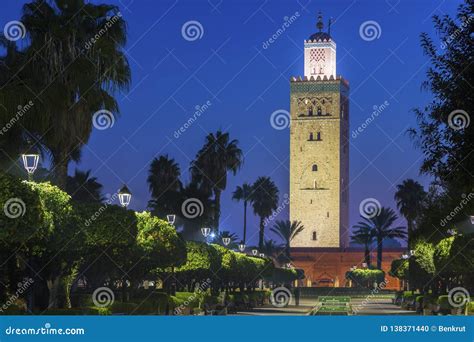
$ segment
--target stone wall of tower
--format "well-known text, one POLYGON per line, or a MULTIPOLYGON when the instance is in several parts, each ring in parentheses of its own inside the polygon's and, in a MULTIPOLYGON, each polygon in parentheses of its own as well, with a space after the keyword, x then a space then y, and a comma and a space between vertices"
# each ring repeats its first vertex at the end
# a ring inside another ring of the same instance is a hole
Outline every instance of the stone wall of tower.
POLYGON ((301 221, 305 228, 291 243, 291 247, 343 247, 347 245, 348 205, 349 148, 347 144, 349 107, 348 109, 348 84, 344 79, 331 77, 330 79, 294 79, 291 83, 290 106, 291 119, 290 134, 290 219, 301 221))

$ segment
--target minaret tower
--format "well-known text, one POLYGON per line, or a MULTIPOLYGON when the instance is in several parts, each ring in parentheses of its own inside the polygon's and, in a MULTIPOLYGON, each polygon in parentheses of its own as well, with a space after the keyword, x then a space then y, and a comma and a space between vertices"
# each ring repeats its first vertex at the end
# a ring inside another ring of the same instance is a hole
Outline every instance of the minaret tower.
POLYGON ((290 138, 290 219, 301 221, 305 228, 291 243, 291 247, 343 248, 348 245, 349 157, 348 135, 349 129, 349 83, 336 74, 336 44, 330 35, 330 20, 328 32, 324 32, 323 17, 319 14, 316 26, 318 30, 304 42, 304 77, 293 77, 290 83, 290 109, 291 115, 290 138))

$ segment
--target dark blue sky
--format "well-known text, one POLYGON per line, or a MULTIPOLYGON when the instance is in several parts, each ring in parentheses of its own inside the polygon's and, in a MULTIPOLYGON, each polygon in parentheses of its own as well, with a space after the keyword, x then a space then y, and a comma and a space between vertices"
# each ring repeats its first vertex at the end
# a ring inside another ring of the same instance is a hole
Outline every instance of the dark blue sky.
MULTIPOLYGON (((270 115, 276 110, 289 108, 289 76, 303 74, 303 40, 315 32, 316 14, 321 9, 326 24, 329 15, 335 19, 331 33, 337 44, 337 73, 349 80, 351 88, 351 133, 372 114, 373 106, 388 102, 388 107, 356 138, 351 137, 350 158, 350 223, 355 223, 359 216, 359 204, 364 198, 375 197, 382 205, 396 207, 393 200, 394 186, 407 178, 416 178, 426 185, 428 180, 419 176, 418 172, 421 156, 405 133, 408 127, 415 125, 412 109, 427 103, 431 96, 420 89, 428 64, 419 44, 419 34, 423 31, 435 36, 431 20, 433 14, 453 14, 460 1, 430 0, 325 1, 203 0, 128 0, 104 2, 118 4, 128 25, 127 55, 132 69, 133 83, 129 94, 117 94, 122 114, 108 130, 95 130, 83 153, 79 169, 90 169, 104 186, 105 193, 112 193, 123 183, 127 183, 134 194, 131 207, 138 210, 145 209, 149 196, 146 180, 149 163, 155 155, 168 154, 180 163, 184 181, 189 179, 188 167, 208 132, 214 132, 219 129, 230 131, 232 138, 238 139, 245 154, 245 163, 238 175, 229 177, 227 190, 223 193, 221 228, 241 233, 242 219, 242 204, 231 201, 231 192, 244 181, 252 182, 259 176, 272 176, 283 195, 288 193, 289 143, 289 130, 274 130, 270 124, 270 115), (199 21, 203 28, 203 37, 194 41, 184 40, 181 31, 183 24, 191 20, 199 21), (358 32, 361 24, 370 20, 376 21, 381 29, 380 37, 372 41, 363 40, 358 32), (212 105, 177 139, 174 134, 193 114, 197 105, 204 105, 208 100, 212 105), (265 50, 263 45, 296 11, 300 16, 265 50)), ((20 19, 22 1, 2 0, 0 22, 2 28, 8 21, 20 19)), ((257 240, 257 219, 250 214, 249 235, 253 243, 257 240)), ((286 220, 288 213, 285 209, 278 217, 286 220)))

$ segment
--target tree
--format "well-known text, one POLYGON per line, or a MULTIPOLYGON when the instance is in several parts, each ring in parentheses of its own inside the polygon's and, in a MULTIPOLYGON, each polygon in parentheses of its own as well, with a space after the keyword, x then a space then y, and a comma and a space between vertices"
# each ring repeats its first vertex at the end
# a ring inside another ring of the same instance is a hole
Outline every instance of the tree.
POLYGON ((291 259, 290 250, 290 244, 293 239, 304 230, 304 226, 302 225, 301 221, 295 221, 297 220, 292 221, 286 220, 287 221, 279 220, 275 224, 270 230, 277 235, 283 240, 285 249, 285 253, 288 263, 291 259))
POLYGON ((279 259, 279 253, 282 248, 281 247, 275 240, 271 239, 265 239, 264 242, 263 247, 261 250, 261 252, 265 253, 268 257, 273 258, 279 259))
POLYGON ((259 177, 253 185, 253 196, 252 194, 253 201, 252 205, 255 214, 260 217, 259 232, 259 249, 263 248, 265 222, 266 217, 267 218, 271 215, 273 211, 277 209, 279 197, 279 191, 274 182, 268 177, 259 177))
POLYGON ((439 35, 440 43, 435 41, 424 32, 421 36, 421 44, 431 63, 427 73, 427 79, 423 84, 424 89, 433 94, 433 101, 423 108, 415 111, 419 127, 410 130, 411 135, 417 145, 423 153, 424 158, 421 168, 421 172, 435 177, 436 181, 450 192, 455 192, 450 196, 458 199, 460 194, 472 192, 472 182, 466 181, 473 178, 471 172, 474 168, 474 136, 474 126, 472 122, 472 113, 474 113, 474 101, 471 95, 474 81, 474 67, 473 63, 474 49, 472 38, 474 31, 474 23, 471 19, 474 11, 474 1, 468 0, 459 6, 456 18, 445 15, 441 17, 434 15, 433 20, 436 31, 439 35))
POLYGON ((39 97, 36 104, 41 110, 41 116, 28 116, 27 126, 49 151, 54 168, 55 181, 62 190, 66 188, 68 165, 71 160, 79 160, 81 147, 86 144, 92 131, 93 123, 100 124, 106 121, 113 122, 115 118, 112 113, 118 113, 118 104, 113 95, 116 91, 126 90, 131 80, 130 69, 122 49, 126 42, 126 26, 118 7, 110 5, 97 5, 81 0, 57 0, 51 1, 35 0, 23 6, 22 22, 26 28, 30 44, 27 49, 26 58, 33 67, 32 73, 34 88, 39 97), (106 110, 102 116, 93 116, 100 110, 106 110), (100 32, 100 39, 92 39, 100 32))
POLYGON ((402 182, 402 184, 397 185, 397 190, 394 196, 400 213, 404 216, 407 221, 408 237, 413 233, 415 226, 414 227, 415 221, 419 216, 423 208, 423 202, 426 196, 426 192, 424 190, 422 185, 416 181, 411 179, 407 179, 402 182))
POLYGON ((235 175, 243 163, 243 155, 241 150, 238 146, 238 140, 230 140, 229 133, 218 131, 215 134, 211 133, 206 136, 205 143, 203 147, 199 150, 191 165, 192 182, 195 182, 203 190, 214 194, 215 209, 213 225, 216 231, 219 225, 220 211, 220 199, 222 191, 224 191, 227 185, 227 172, 230 171, 235 175))
POLYGON ((81 171, 76 168, 74 176, 68 176, 66 187, 66 192, 71 196, 73 200, 83 202, 102 202, 104 199, 101 193, 103 185, 97 181, 97 177, 90 177, 91 170, 85 171, 81 171))
POLYGON ((221 246, 224 246, 230 249, 234 249, 238 247, 238 236, 234 233, 228 232, 230 231, 220 231, 216 236, 214 240, 215 240, 215 244, 217 244, 221 246), (224 238, 229 238, 230 240, 229 244, 225 245, 223 241, 224 238))
POLYGON ((373 217, 360 216, 364 219, 354 226, 354 228, 372 231, 377 244, 377 268, 381 269, 382 265, 383 241, 390 238, 406 238, 406 233, 405 228, 400 226, 396 227, 392 227, 393 224, 398 218, 394 211, 390 208, 382 207, 379 214, 373 217))
POLYGON ((232 199, 238 201, 243 201, 244 207, 244 214, 243 235, 243 242, 245 245, 246 241, 246 232, 247 210, 247 205, 252 203, 252 198, 253 190, 252 186, 247 183, 245 183, 241 185, 243 186, 237 186, 235 191, 233 193, 232 199))
POLYGON ((370 248, 374 240, 374 232, 371 228, 364 226, 354 231, 351 237, 352 242, 359 244, 364 246, 364 256, 365 262, 370 269, 371 261, 370 248))
POLYGON ((180 180, 181 173, 179 165, 172 159, 171 159, 167 155, 154 158, 150 165, 147 180, 152 199, 149 201, 148 206, 152 209, 154 214, 163 218, 168 214, 173 214, 177 212, 177 203, 179 202, 180 192, 182 189, 182 184, 180 180))

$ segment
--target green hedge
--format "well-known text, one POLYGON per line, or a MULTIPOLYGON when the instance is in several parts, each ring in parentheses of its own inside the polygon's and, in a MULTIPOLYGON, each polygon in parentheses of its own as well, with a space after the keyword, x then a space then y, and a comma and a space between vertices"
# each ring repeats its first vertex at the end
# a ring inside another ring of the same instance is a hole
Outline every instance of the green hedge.
POLYGON ((356 269, 346 273, 346 278, 351 280, 354 282, 353 286, 360 287, 365 287, 372 288, 375 281, 378 285, 385 280, 385 274, 382 270, 374 269, 356 269))

